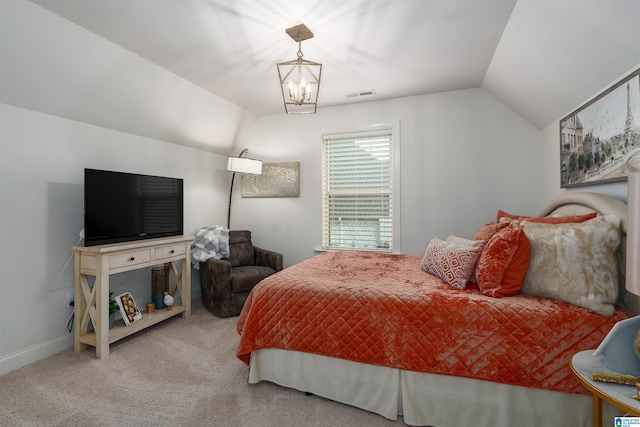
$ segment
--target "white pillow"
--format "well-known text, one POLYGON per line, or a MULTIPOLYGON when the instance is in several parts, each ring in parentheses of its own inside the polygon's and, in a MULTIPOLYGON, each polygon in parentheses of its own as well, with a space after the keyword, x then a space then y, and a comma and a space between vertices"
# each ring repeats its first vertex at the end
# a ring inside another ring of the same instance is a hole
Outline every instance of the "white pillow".
POLYGON ((522 293, 535 296, 567 302, 607 316, 613 315, 618 296, 618 278, 617 251, 621 243, 620 218, 613 215, 604 215, 579 223, 550 224, 522 221, 524 231, 530 242, 530 260, 522 288, 522 293))

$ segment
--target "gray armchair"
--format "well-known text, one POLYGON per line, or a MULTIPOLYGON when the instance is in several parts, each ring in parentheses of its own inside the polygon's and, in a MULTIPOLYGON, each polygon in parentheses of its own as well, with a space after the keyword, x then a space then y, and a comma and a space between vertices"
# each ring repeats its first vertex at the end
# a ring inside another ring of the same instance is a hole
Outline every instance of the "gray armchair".
POLYGON ((282 254, 253 246, 251 239, 251 232, 247 230, 229 230, 229 259, 210 259, 205 262, 201 262, 199 272, 201 285, 202 303, 210 311, 218 317, 229 317, 239 315, 250 292, 259 281, 283 269, 283 258, 282 254))

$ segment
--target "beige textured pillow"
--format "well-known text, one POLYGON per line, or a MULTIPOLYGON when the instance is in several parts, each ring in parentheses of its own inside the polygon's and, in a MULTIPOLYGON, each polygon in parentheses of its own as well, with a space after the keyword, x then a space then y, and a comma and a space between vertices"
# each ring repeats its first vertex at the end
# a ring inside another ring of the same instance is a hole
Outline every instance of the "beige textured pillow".
POLYGON ((567 302, 607 316, 612 316, 618 296, 618 273, 616 252, 621 243, 620 219, 613 215, 605 215, 580 223, 551 224, 522 221, 524 231, 530 242, 530 260, 521 293, 567 302))

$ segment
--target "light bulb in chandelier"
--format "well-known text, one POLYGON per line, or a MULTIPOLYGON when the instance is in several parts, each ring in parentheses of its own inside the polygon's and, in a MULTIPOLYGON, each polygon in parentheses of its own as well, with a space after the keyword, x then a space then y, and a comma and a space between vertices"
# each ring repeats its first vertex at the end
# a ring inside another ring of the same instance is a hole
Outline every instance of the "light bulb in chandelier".
POLYGON ((288 87, 289 93, 289 97, 292 102, 299 103, 310 100, 311 96, 311 85, 307 83, 303 76, 299 84, 292 81, 289 82, 288 87))

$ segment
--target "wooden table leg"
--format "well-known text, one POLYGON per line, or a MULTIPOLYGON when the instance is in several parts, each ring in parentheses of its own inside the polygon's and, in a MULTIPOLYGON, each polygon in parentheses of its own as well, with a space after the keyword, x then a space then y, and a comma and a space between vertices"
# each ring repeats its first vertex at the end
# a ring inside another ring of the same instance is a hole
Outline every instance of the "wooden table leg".
POLYGON ((593 417, 593 427, 602 427, 602 399, 596 395, 594 393, 592 403, 593 409, 592 407, 593 417))
POLYGON ((109 285, 109 264, 108 266, 109 257, 101 257, 96 269, 96 276, 94 286, 96 289, 96 318, 94 321, 94 330, 96 334, 96 358, 101 359, 106 359, 109 354, 109 292, 110 294, 109 285))
POLYGON ((73 322, 74 340, 74 351, 79 352, 87 350, 87 345, 80 342, 80 336, 86 334, 86 325, 82 329, 82 318, 87 310, 86 295, 91 291, 86 291, 88 287, 87 283, 83 279, 80 273, 80 253, 76 251, 74 255, 75 260, 74 265, 74 318, 73 322))

